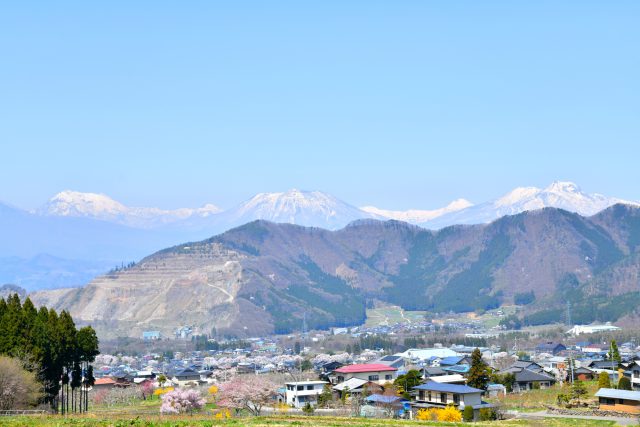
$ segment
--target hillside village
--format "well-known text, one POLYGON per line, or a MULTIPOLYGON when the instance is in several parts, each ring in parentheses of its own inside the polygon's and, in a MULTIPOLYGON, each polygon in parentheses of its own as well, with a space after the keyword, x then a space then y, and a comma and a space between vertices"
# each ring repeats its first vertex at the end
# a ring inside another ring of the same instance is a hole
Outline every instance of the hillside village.
MULTIPOLYGON (((486 345, 437 344, 395 351, 381 348, 360 348, 355 352, 321 352, 323 342, 327 345, 335 338, 375 342, 377 338, 394 335, 406 329, 407 323, 373 328, 335 328, 330 333, 318 332, 234 341, 214 342, 220 349, 162 353, 146 352, 136 356, 116 355, 99 355, 95 362, 96 390, 151 388, 157 390, 166 387, 205 389, 225 383, 231 378, 268 377, 275 388, 265 408, 285 405, 293 411, 314 411, 315 415, 345 413, 356 416, 410 419, 423 416, 427 410, 455 407, 462 415, 466 406, 473 407, 472 420, 492 418, 498 419, 528 416, 509 404, 510 397, 536 393, 546 389, 554 394, 547 406, 531 407, 550 414, 576 414, 586 416, 634 417, 640 415, 640 346, 638 341, 598 343, 590 340, 602 333, 621 334, 620 328, 604 325, 579 325, 565 331, 564 338, 559 341, 546 340, 541 337, 522 341, 517 349, 502 349, 492 335, 476 333, 466 340, 481 338, 486 345), (474 369, 474 351, 486 368, 486 378, 478 383, 474 369), (579 403, 563 394, 585 383, 590 389, 578 395, 579 403), (628 380, 629 386, 625 392, 623 378, 628 380)), ((157 343, 158 336, 148 335, 145 339, 157 343)))

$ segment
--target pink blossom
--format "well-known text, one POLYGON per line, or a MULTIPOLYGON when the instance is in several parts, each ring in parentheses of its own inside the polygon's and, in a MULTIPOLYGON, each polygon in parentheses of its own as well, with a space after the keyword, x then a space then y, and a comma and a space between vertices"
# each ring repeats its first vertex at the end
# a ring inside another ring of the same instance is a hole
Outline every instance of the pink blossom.
POLYGON ((206 401, 203 399, 198 391, 191 389, 178 389, 162 395, 162 403, 160 411, 163 414, 169 414, 192 413, 194 410, 198 410, 205 406, 206 401))
POLYGON ((220 385, 219 397, 217 402, 219 406, 238 410, 245 409, 254 415, 259 415, 263 406, 272 402, 278 386, 267 378, 257 375, 248 375, 244 376, 238 376, 230 381, 220 385))

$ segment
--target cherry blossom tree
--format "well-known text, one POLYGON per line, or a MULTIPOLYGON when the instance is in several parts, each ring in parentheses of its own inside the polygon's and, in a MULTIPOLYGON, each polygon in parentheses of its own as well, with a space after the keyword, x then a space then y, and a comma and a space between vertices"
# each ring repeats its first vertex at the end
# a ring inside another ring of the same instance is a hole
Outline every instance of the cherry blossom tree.
POLYGON ((249 375, 245 376, 238 376, 228 382, 221 384, 217 402, 219 406, 237 410, 238 411, 245 409, 254 415, 259 416, 262 408, 272 402, 276 392, 278 385, 273 382, 264 376, 254 375, 249 375))
POLYGON ((193 413, 193 411, 201 409, 206 403, 198 391, 191 389, 178 389, 162 395, 162 404, 160 410, 161 414, 168 414, 193 413))

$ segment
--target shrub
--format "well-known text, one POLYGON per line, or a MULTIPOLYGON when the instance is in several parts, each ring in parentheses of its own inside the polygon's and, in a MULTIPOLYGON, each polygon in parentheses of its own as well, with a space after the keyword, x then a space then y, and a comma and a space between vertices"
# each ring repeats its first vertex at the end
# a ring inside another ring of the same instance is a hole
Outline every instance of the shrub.
POLYGON ((308 402, 306 402, 302 409, 302 412, 306 415, 311 415, 314 413, 314 409, 312 405, 308 402))
POLYGON ((442 409, 432 408, 429 408, 425 409, 421 409, 417 412, 416 417, 417 420, 422 421, 437 421, 438 419, 438 414, 441 410, 442 409))
POLYGON ((492 421, 497 419, 497 415, 495 410, 492 408, 481 408, 479 412, 479 417, 480 421, 492 421))
POLYGON ((458 422, 462 421, 462 415, 460 411, 452 405, 449 405, 445 408, 439 410, 437 417, 439 421, 454 422, 458 422))
POLYGON ((472 406, 465 406, 463 413, 463 417, 464 421, 469 422, 470 422, 474 420, 474 411, 472 406))

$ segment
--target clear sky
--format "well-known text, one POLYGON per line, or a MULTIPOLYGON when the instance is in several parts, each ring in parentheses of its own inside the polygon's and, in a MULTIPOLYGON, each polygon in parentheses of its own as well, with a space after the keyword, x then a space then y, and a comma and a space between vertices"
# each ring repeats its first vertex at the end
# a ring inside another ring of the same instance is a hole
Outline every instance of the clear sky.
POLYGON ((0 200, 32 209, 63 188, 105 193, 127 204, 167 207, 197 206, 210 201, 226 209, 258 192, 295 188, 324 190, 356 205, 372 204, 384 208, 436 208, 459 196, 478 202, 493 198, 518 185, 544 186, 555 180, 574 180, 587 191, 640 200, 640 1, 290 1, 181 1, 3 2, 0 10, 0 200))

